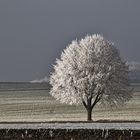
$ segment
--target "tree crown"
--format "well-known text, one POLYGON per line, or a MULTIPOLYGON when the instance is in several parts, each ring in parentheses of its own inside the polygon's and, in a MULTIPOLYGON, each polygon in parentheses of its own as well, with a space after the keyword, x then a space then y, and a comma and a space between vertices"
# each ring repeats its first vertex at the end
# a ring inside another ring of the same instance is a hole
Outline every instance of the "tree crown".
POLYGON ((58 100, 63 103, 72 104, 78 104, 91 98, 95 101, 96 99, 100 100, 102 104, 120 104, 129 99, 131 96, 128 89, 128 66, 123 62, 117 49, 115 48, 113 43, 105 39, 100 35, 87 35, 84 39, 72 41, 72 43, 66 47, 66 49, 61 53, 61 58, 56 60, 56 64, 54 67, 54 71, 50 78, 50 84, 53 86, 50 92, 52 96, 53 96, 58 100))

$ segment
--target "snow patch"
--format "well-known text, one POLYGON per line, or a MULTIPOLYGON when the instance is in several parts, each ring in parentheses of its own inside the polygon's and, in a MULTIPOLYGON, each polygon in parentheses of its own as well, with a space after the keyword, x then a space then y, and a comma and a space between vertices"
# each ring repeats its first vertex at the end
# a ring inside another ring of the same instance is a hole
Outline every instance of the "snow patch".
POLYGON ((26 124, 22 123, 21 124, 19 123, 12 124, 8 123, 4 124, 5 123, 1 124, 0 125, 0 129, 96 129, 107 130, 111 129, 122 130, 140 130, 140 123, 33 123, 35 124, 31 123, 26 124))

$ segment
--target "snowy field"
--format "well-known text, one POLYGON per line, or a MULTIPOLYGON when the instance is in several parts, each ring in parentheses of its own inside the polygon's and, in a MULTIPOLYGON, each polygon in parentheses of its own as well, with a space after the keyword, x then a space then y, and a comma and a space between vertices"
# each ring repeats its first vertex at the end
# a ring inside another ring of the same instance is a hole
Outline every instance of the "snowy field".
MULTIPOLYGON (((21 122, 19 121, 28 122, 26 121, 35 122, 58 121, 85 121, 86 119, 86 112, 83 106, 70 106, 63 104, 61 104, 52 98, 49 94, 49 90, 38 90, 40 89, 32 90, 25 90, 25 92, 22 88, 22 90, 16 90, 0 91, 0 122, 21 122)), ((93 120, 129 120, 133 120, 140 121, 140 85, 133 85, 135 90, 134 89, 134 94, 132 100, 128 102, 123 106, 120 108, 111 108, 97 107, 93 109, 93 120)))
POLYGON ((111 129, 122 130, 140 130, 140 123, 25 123, 27 124, 23 123, 15 123, 11 124, 0 124, 0 129, 100 129, 105 130, 103 129, 107 130, 111 129))

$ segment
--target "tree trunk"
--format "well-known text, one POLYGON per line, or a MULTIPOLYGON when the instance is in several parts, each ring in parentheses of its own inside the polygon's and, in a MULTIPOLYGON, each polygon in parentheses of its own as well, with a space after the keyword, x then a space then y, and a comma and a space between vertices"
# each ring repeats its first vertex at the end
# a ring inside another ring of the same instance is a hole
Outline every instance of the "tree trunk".
POLYGON ((92 110, 93 109, 89 108, 87 110, 87 121, 92 121, 92 110))
POLYGON ((96 104, 100 101, 101 98, 98 96, 101 94, 98 94, 95 99, 93 103, 92 102, 92 95, 91 97, 87 99, 87 101, 82 100, 82 102, 87 111, 87 121, 92 121, 92 110, 96 104))

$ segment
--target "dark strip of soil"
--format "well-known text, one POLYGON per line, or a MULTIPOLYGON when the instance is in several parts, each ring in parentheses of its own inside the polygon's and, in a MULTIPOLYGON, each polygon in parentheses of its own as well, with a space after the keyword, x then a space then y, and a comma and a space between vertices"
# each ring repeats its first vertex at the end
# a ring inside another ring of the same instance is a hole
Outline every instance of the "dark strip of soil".
POLYGON ((27 121, 29 122, 24 121, 20 122, 7 122, 9 121, 4 122, 0 122, 0 124, 31 124, 46 123, 140 123, 140 121, 130 120, 132 121, 124 120, 100 120, 96 121, 48 121, 44 122, 46 121, 40 122, 31 122, 27 121))

